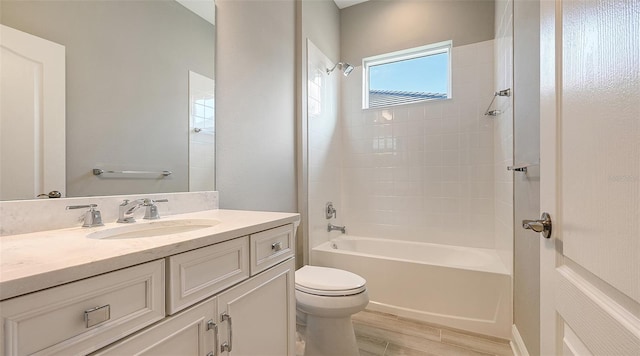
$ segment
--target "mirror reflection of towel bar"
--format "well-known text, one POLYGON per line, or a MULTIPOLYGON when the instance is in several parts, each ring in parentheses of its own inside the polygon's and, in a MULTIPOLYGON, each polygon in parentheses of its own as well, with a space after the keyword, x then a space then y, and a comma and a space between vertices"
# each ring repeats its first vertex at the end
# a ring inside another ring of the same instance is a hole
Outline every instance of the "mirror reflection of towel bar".
POLYGON ((159 175, 168 176, 172 174, 172 171, 165 170, 163 171, 140 171, 128 170, 118 171, 110 170, 106 170, 95 168, 93 170, 93 174, 98 176, 104 174, 154 174, 159 175))

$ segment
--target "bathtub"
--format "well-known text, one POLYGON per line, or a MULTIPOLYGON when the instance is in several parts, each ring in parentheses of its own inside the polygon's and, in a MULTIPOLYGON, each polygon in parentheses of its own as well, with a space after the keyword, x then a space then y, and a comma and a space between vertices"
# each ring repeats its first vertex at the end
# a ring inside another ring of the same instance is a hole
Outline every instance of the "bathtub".
POLYGON ((343 236, 321 244, 311 250, 311 261, 313 265, 339 268, 353 272, 365 278, 371 302, 367 309, 394 314, 399 316, 472 332, 509 339, 511 332, 511 276, 495 250, 383 239, 349 236, 343 236))

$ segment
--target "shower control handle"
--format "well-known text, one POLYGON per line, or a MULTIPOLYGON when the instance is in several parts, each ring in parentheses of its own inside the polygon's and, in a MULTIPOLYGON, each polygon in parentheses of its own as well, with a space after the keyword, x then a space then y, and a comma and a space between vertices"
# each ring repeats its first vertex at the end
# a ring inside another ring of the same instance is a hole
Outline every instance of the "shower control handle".
POLYGON ((542 233, 543 237, 547 238, 547 239, 551 237, 552 227, 552 223, 549 213, 543 212, 540 220, 522 220, 522 228, 532 230, 538 233, 542 233))
POLYGON ((337 211, 334 207, 332 202, 327 202, 326 205, 325 212, 325 216, 327 220, 331 219, 332 218, 337 218, 337 211))

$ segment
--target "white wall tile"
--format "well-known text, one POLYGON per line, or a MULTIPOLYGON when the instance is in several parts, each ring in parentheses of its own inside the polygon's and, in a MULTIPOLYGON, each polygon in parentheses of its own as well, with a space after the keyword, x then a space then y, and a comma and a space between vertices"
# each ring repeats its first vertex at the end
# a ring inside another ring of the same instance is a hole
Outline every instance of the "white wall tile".
MULTIPOLYGON (((343 105, 341 113, 342 142, 338 145, 329 140, 331 147, 343 147, 341 174, 342 204, 344 221, 350 234, 384 238, 400 238, 418 241, 491 248, 495 246, 494 230, 495 190, 499 189, 494 183, 494 144, 504 139, 497 140, 494 136, 498 129, 505 130, 502 126, 494 126, 493 120, 482 115, 494 92, 494 40, 453 48, 453 98, 441 101, 430 101, 382 109, 355 110, 352 105, 343 105)), ((349 77, 342 79, 342 101, 360 97, 362 71, 359 66, 349 77)))

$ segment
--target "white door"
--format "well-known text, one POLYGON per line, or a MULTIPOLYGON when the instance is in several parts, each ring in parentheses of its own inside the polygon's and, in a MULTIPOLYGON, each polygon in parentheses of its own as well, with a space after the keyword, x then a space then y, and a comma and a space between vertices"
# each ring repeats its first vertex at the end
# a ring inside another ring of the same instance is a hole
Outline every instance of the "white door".
POLYGON ((640 0, 556 0, 541 3, 541 210, 549 212, 554 223, 551 239, 541 239, 541 354, 546 355, 640 355, 640 0))
POLYGON ((65 47, 60 45, 0 24, 0 184, 0 200, 31 199, 42 193, 48 193, 55 190, 65 193, 65 47))

